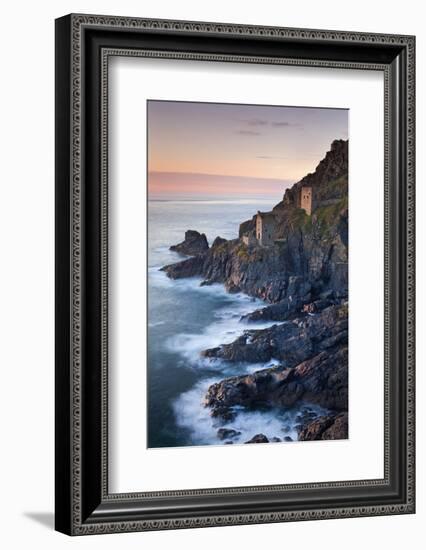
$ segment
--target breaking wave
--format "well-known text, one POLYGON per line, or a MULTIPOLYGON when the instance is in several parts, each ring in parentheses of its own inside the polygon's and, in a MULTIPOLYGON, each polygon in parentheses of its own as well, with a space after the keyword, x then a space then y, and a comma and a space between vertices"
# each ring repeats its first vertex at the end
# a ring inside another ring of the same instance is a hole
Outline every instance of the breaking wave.
POLYGON ((326 414, 326 410, 318 406, 305 404, 286 410, 270 409, 262 411, 257 411, 248 410, 242 407, 234 407, 232 412, 236 413, 234 420, 223 425, 218 420, 211 417, 207 408, 203 404, 203 397, 210 385, 221 380, 217 378, 209 378, 199 382, 190 390, 180 395, 175 401, 173 406, 175 412, 177 425, 187 431, 190 445, 208 445, 235 444, 242 444, 248 441, 257 434, 263 433, 272 442, 281 442, 285 443, 298 440, 298 427, 301 423, 303 415, 309 414, 313 418, 326 414), (235 430, 234 434, 221 440, 218 436, 218 430, 223 427, 229 430, 235 430))

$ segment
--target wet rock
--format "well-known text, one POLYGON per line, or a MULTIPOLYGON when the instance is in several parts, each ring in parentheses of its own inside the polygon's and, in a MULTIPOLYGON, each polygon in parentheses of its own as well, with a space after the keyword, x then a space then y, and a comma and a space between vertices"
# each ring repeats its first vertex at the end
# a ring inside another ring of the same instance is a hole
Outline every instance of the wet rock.
POLYGON ((328 307, 334 303, 330 300, 323 299, 319 299, 303 306, 302 311, 306 313, 310 313, 312 314, 317 313, 328 307))
POLYGON ((333 416, 322 416, 306 425, 301 427, 299 431, 299 440, 305 441, 312 440, 316 440, 320 439, 325 430, 331 426, 333 422, 333 416))
MULTIPOLYGON (((240 405, 248 407, 268 406, 290 408, 300 401, 319 405, 325 408, 337 411, 347 411, 348 401, 348 358, 347 335, 347 312, 345 317, 335 305, 314 318, 310 318, 300 326, 293 323, 283 325, 285 337, 279 340, 274 327, 260 331, 260 340, 250 333, 232 344, 223 346, 217 351, 210 351, 212 356, 241 361, 265 361, 276 355, 283 361, 280 366, 264 369, 251 374, 227 378, 209 387, 204 399, 204 405, 213 409, 240 405), (339 331, 343 333, 341 338, 334 338, 331 346, 324 337, 331 334, 336 335, 339 331)), ((300 423, 304 423, 309 417, 301 415, 300 423)))
POLYGON ((347 308, 343 303, 327 308, 314 317, 303 316, 281 324, 276 324, 269 328, 258 330, 248 330, 233 342, 216 348, 206 350, 206 356, 220 358, 227 361, 238 362, 265 362, 275 359, 282 361, 282 367, 292 367, 322 351, 339 344, 346 345, 348 336, 347 308))
POLYGON ((318 416, 317 414, 312 411, 303 410, 301 413, 296 416, 296 420, 297 422, 302 424, 303 425, 309 422, 318 416))
POLYGON ((234 429, 221 428, 217 430, 217 437, 222 440, 236 437, 241 434, 241 432, 234 429))
POLYGON ((233 281, 226 281, 225 284, 225 289, 230 293, 237 293, 241 292, 241 287, 233 281))
POLYGON ((270 321, 284 321, 292 317, 296 312, 300 312, 304 304, 310 297, 310 295, 299 298, 293 299, 286 298, 276 304, 274 304, 258 309, 243 316, 241 319, 251 322, 270 321))
POLYGON ((278 437, 274 436, 275 437, 272 437, 270 441, 273 442, 282 442, 282 439, 278 437))
POLYGON ((250 342, 250 333, 247 332, 241 336, 231 344, 225 344, 219 347, 207 349, 201 352, 202 356, 206 357, 223 359, 228 361, 253 363, 266 362, 271 359, 271 351, 269 343, 266 341, 261 343, 255 342, 254 343, 250 342))
POLYGON ((299 432, 299 440, 305 441, 312 440, 324 440, 347 439, 348 435, 348 416, 347 412, 336 415, 328 415, 320 417, 303 426, 299 432))
POLYGON ((250 440, 245 442, 246 444, 257 443, 269 443, 269 441, 267 437, 264 434, 260 433, 261 434, 257 434, 250 439, 250 440))
POLYGON ((221 348, 222 347, 217 347, 208 349, 202 351, 201 354, 202 357, 213 358, 217 357, 219 355, 221 348))
POLYGON ((231 422, 236 419, 236 414, 234 411, 227 407, 218 407, 210 410, 210 416, 218 420, 219 420, 220 423, 225 424, 229 422, 231 422))
POLYGON ((293 441, 293 438, 289 436, 285 436, 284 439, 285 442, 289 442, 293 441))
POLYGON ((200 254, 208 250, 209 246, 205 233, 201 234, 197 231, 193 230, 187 230, 185 233, 185 237, 184 241, 176 245, 170 247, 170 250, 177 252, 181 254, 193 256, 200 254))
POLYGON ((178 279, 185 278, 196 277, 202 274, 204 265, 205 259, 204 255, 197 255, 180 262, 168 265, 161 268, 161 271, 163 271, 172 279, 178 279))
POLYGON ((322 435, 322 439, 329 440, 348 439, 348 413, 343 413, 336 416, 332 425, 327 429, 326 429, 322 435))

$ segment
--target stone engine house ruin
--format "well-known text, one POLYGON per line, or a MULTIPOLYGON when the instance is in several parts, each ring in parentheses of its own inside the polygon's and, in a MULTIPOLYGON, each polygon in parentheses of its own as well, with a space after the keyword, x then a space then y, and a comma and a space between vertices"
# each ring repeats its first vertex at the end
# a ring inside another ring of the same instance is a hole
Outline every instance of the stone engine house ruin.
MULTIPOLYGON (((255 220, 255 225, 254 230, 247 231, 240 236, 244 244, 248 246, 254 246, 257 244, 261 246, 270 246, 280 241, 276 234, 276 230, 278 221, 275 214, 272 212, 262 212, 258 211, 255 220)), ((312 186, 303 186, 298 191, 295 201, 297 207, 302 209, 310 216, 313 208, 312 191, 312 186)), ((287 205, 289 198, 285 194, 283 200, 287 205)))
POLYGON ((256 238, 258 242, 261 246, 271 246, 274 242, 274 234, 276 226, 276 220, 275 216, 271 212, 263 213, 258 211, 256 218, 256 226, 255 230, 256 234, 256 238))
POLYGON ((312 187, 310 186, 303 186, 300 190, 298 203, 298 207, 304 209, 306 213, 306 214, 311 215, 312 209, 312 187))

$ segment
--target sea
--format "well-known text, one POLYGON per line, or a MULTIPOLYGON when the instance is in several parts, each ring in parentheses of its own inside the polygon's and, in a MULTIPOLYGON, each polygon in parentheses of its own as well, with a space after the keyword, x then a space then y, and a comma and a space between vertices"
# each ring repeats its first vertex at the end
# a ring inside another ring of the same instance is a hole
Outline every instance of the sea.
MULTIPOLYGON (((242 293, 228 294, 222 285, 200 286, 201 278, 170 280, 160 268, 185 258, 169 250, 170 246, 182 241, 186 230, 193 229, 206 234, 210 245, 217 235, 229 240, 238 237, 239 223, 251 218, 258 210, 269 211, 280 199, 256 198, 238 200, 151 200, 148 204, 148 364, 147 370, 148 392, 148 448, 212 445, 225 444, 217 436, 218 424, 203 404, 203 397, 210 385, 227 377, 250 373, 273 366, 275 362, 251 364, 228 363, 221 360, 200 357, 203 350, 232 342, 246 330, 271 326, 273 322, 251 323, 241 321, 242 316, 266 304, 242 293)), ((297 426, 303 406, 287 410, 248 410, 239 407, 234 420, 225 426, 241 433, 232 439, 233 444, 244 443, 260 432, 270 438, 297 440, 297 426)), ((320 408, 311 405, 310 409, 317 414, 324 413, 320 408)))

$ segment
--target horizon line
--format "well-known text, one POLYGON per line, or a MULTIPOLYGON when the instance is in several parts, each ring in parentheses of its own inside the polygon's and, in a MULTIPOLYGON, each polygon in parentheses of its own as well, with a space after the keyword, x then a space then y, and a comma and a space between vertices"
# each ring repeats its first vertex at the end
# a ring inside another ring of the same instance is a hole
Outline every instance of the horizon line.
POLYGON ((291 182, 298 183, 293 179, 278 178, 262 177, 251 176, 241 175, 233 175, 199 172, 178 171, 156 170, 149 170, 148 168, 147 173, 148 175, 153 174, 168 174, 179 175, 202 176, 212 177, 233 178, 237 178, 259 180, 268 180, 278 182, 284 182, 288 183, 291 182))

